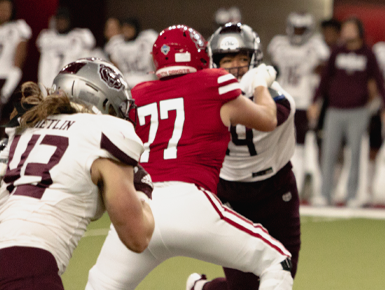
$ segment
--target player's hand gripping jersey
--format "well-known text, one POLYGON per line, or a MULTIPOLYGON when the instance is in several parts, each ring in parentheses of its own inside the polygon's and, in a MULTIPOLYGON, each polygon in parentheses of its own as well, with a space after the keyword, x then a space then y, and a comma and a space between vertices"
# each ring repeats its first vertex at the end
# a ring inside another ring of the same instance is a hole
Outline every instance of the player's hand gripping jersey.
POLYGON ((104 211, 104 206, 97 186, 92 182, 90 170, 94 160, 100 157, 113 159, 132 166, 136 165, 143 150, 143 144, 135 133, 131 123, 108 115, 75 114, 71 115, 56 115, 36 124, 34 128, 27 129, 19 135, 16 128, 7 128, 7 133, 10 137, 6 149, 2 152, 0 157, 8 157, 9 161, 7 171, 2 183, 0 195, 0 249, 15 245, 40 248, 47 250, 55 256, 59 269, 60 274, 64 272, 74 249, 84 233, 89 222, 100 217, 104 211), (29 231, 19 230, 22 225, 24 230, 27 222, 29 231))
MULTIPOLYGON (((220 173, 220 177, 226 180, 233 181, 254 182, 266 179, 274 175, 284 166, 289 162, 294 152, 295 144, 295 131, 294 122, 295 104, 293 98, 286 92, 281 87, 277 82, 274 82, 269 90, 277 105, 277 117, 278 121, 277 128, 271 132, 263 132, 253 129, 247 128, 242 125, 230 126, 231 138, 223 165, 220 173)), ((254 99, 250 78, 247 72, 243 77, 240 83, 243 94, 250 99, 254 99)))
POLYGON ((144 143, 145 151, 139 161, 151 176, 154 182, 173 181, 181 181, 196 184, 215 193, 220 169, 225 155, 230 136, 220 117, 220 109, 223 104, 238 97, 241 93, 239 83, 232 75, 221 69, 206 69, 193 73, 166 80, 158 80, 139 84, 132 90, 132 94, 138 107, 138 116, 139 120, 135 130, 144 143))

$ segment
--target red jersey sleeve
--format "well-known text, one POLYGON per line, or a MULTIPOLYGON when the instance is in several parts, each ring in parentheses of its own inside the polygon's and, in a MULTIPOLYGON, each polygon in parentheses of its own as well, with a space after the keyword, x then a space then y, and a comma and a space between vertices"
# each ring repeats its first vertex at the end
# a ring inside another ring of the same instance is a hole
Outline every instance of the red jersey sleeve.
POLYGON ((242 92, 240 87, 240 83, 238 81, 234 76, 223 69, 211 69, 211 72, 217 80, 216 80, 218 91, 218 97, 225 103, 234 99, 238 97, 242 92))

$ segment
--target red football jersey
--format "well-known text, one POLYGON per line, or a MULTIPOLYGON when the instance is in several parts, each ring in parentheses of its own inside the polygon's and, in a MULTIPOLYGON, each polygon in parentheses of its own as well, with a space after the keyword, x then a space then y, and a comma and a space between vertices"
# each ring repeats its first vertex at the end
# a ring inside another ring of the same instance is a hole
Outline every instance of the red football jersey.
POLYGON ((230 138, 229 130, 220 119, 220 109, 223 104, 238 97, 241 93, 239 83, 233 76, 222 69, 205 69, 200 71, 164 80, 149 81, 139 84, 132 89, 132 94, 138 107, 138 123, 136 127, 136 132, 143 142, 145 150, 141 157, 140 162, 151 176, 154 182, 179 181, 193 183, 215 193, 219 176, 219 172, 222 165, 230 138))

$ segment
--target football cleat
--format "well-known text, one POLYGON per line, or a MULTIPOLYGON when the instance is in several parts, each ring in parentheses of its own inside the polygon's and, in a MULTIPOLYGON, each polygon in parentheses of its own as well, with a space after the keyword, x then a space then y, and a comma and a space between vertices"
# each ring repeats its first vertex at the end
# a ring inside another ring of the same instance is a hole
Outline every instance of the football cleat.
POLYGON ((203 285, 207 280, 206 275, 203 274, 201 275, 197 273, 192 273, 188 278, 186 284, 186 290, 201 290, 203 286, 203 285), (199 281, 204 282, 199 284, 201 284, 199 289, 195 287, 199 281))

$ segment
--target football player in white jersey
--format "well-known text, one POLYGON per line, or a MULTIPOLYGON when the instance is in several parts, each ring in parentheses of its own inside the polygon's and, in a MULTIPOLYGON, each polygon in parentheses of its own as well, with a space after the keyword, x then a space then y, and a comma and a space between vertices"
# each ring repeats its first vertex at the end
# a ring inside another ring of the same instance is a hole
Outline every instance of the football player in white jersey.
POLYGON ((17 20, 14 20, 14 11, 13 2, 9 0, 0 0, 0 104, 2 105, 6 104, 20 81, 22 76, 22 71, 27 51, 27 43, 32 35, 31 29, 25 21, 21 19, 17 20))
MULTIPOLYGON (((329 58, 329 49, 319 34, 313 34, 315 27, 315 22, 313 16, 308 13, 301 13, 293 12, 288 15, 287 22, 286 35, 277 35, 272 39, 267 48, 273 64, 278 69, 278 75, 277 79, 283 88, 294 98, 297 110, 295 116, 295 121, 297 137, 297 144, 293 159, 293 169, 296 176, 299 191, 301 194, 303 187, 306 173, 312 174, 313 182, 314 180, 319 188, 320 182, 320 172, 318 166, 314 166, 308 169, 305 167, 318 162, 318 156, 313 156, 312 160, 305 160, 305 138, 309 129, 308 119, 306 113, 308 108, 311 103, 317 83, 319 82, 319 78, 316 72, 320 70, 320 66, 329 58), (305 172, 309 170, 313 172, 305 172)), ((315 123, 310 125, 315 128, 315 123)), ((319 190, 317 187, 312 190, 319 190)))
POLYGON ((104 46, 104 52, 107 58, 111 61, 111 55, 115 49, 115 46, 118 46, 124 43, 124 37, 122 33, 122 29, 121 25, 120 20, 114 17, 111 17, 106 20, 104 31, 104 35, 106 42, 104 46))
POLYGON ((117 39, 109 49, 108 53, 111 60, 122 72, 130 87, 134 87, 138 83, 146 81, 155 80, 154 68, 151 53, 152 47, 158 35, 158 33, 151 29, 141 31, 140 24, 136 18, 128 18, 123 20, 122 21, 122 30, 124 41, 117 39))
POLYGON ((1 153, 1 158, 8 158, 7 170, 3 179, 0 194, 0 289, 38 289, 49 290, 64 289, 60 277, 66 269, 72 254, 90 221, 100 218, 106 209, 122 241, 132 251, 141 252, 147 247, 154 229, 154 222, 147 195, 151 196, 152 184, 148 176, 143 179, 143 170, 134 169, 143 151, 143 143, 136 134, 133 124, 129 121, 101 113, 110 113, 122 118, 127 118, 129 110, 135 107, 127 86, 120 72, 109 63, 94 59, 83 59, 65 66, 55 78, 52 93, 44 97, 37 84, 30 82, 23 84, 21 104, 14 111, 6 129, 9 137, 8 145, 1 153))
MULTIPOLYGON (((271 132, 263 132, 238 125, 230 127, 231 140, 221 169, 217 195, 222 202, 255 223, 260 223, 292 253, 292 277, 296 274, 300 244, 299 197, 290 159, 293 155, 295 146, 295 130, 294 123, 295 101, 276 81, 268 88, 277 106, 277 128, 271 132)), ((213 66, 226 69, 240 80, 242 92, 244 96, 251 99, 258 98, 254 93, 252 75, 259 65, 263 65, 261 45, 258 35, 247 25, 239 23, 229 23, 219 28, 210 38, 209 45, 213 66)), ((195 273, 190 276, 187 281, 186 290, 229 290, 258 289, 259 283, 258 277, 252 274, 224 267, 226 278, 218 278, 208 282, 205 277, 195 273)))
POLYGON ((72 28, 70 11, 64 7, 59 7, 52 21, 52 29, 45 29, 41 31, 36 41, 36 44, 40 52, 40 56, 38 70, 38 81, 46 87, 51 87, 53 79, 64 65, 74 61, 82 57, 90 56, 89 51, 94 48, 96 41, 94 36, 90 30, 86 28, 72 28))

